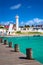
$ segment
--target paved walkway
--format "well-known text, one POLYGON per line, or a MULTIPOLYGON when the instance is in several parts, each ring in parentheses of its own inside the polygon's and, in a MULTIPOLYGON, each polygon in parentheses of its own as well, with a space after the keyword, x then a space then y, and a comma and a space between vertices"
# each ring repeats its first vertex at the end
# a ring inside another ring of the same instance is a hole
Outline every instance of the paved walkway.
POLYGON ((29 60, 25 59, 25 58, 24 54, 22 54, 19 52, 14 52, 12 48, 8 48, 8 46, 0 44, 0 65, 43 65, 41 64, 37 61, 33 60, 29 60))

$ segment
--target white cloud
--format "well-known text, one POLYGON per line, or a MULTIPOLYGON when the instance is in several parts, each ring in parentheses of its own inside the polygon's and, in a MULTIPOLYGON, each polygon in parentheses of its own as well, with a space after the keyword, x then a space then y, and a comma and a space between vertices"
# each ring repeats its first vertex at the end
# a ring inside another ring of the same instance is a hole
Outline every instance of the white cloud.
MULTIPOLYGON (((35 18, 31 19, 33 20, 28 20, 27 22, 21 21, 23 22, 19 22, 19 26, 20 24, 21 26, 24 25, 38 25, 42 24, 43 26, 43 19, 35 18)), ((5 21, 7 22, 2 21, 1 23, 0 21, 0 24, 5 25, 9 25, 11 23, 15 23, 12 21, 5 21)))
POLYGON ((36 18, 32 20, 34 20, 34 23, 39 24, 43 24, 43 19, 36 18))
POLYGON ((3 24, 5 25, 9 25, 9 21, 5 23, 3 24))
POLYGON ((3 21, 0 23, 0 24, 5 25, 9 25, 9 24, 14 22, 12 21, 5 21, 7 22, 3 21))
POLYGON ((19 9, 21 6, 21 4, 16 4, 18 5, 11 6, 10 9, 14 10, 15 9, 19 9))
POLYGON ((41 20, 37 18, 33 19, 35 21, 33 22, 39 23, 41 20))
POLYGON ((25 23, 27 25, 38 25, 43 24, 43 19, 35 18, 31 20, 30 20, 25 23))
POLYGON ((20 22, 21 27, 22 26, 26 24, 22 21, 23 22, 20 22))
POLYGON ((34 24, 32 20, 31 20, 29 21, 28 21, 24 24, 29 25, 30 25, 34 24))
POLYGON ((22 21, 21 24, 22 25, 25 23, 22 21))

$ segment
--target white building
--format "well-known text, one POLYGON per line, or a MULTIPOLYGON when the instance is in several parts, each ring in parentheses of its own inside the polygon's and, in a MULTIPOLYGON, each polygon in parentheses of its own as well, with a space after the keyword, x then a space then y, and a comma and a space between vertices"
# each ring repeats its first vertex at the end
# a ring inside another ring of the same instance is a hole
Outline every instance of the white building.
POLYGON ((19 31, 19 16, 14 17, 16 18, 16 31, 19 31))

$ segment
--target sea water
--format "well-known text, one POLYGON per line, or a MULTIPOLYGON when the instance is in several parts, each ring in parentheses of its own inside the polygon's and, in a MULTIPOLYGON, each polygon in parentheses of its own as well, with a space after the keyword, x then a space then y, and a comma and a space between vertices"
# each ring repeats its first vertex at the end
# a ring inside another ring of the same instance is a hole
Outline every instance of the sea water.
POLYGON ((36 60, 42 63, 43 65, 43 36, 38 36, 40 37, 36 36, 22 36, 18 37, 4 37, 2 38, 8 40, 8 42, 12 42, 12 48, 14 48, 14 44, 19 44, 20 53, 21 52, 25 54, 26 54, 26 48, 32 48, 32 57, 36 60))

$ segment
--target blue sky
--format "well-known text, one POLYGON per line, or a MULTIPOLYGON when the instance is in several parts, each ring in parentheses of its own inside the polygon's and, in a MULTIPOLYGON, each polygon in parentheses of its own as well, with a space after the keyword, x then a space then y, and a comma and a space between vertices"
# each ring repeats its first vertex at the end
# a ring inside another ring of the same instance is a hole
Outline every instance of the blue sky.
POLYGON ((43 24, 43 0, 0 0, 0 24, 4 24, 15 23, 15 16, 18 15, 19 17, 19 21, 20 25, 26 25, 24 24, 30 25, 35 24, 33 25, 38 24, 43 24))

